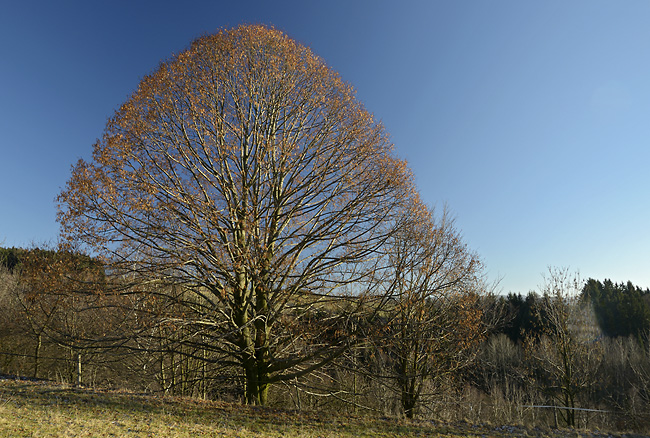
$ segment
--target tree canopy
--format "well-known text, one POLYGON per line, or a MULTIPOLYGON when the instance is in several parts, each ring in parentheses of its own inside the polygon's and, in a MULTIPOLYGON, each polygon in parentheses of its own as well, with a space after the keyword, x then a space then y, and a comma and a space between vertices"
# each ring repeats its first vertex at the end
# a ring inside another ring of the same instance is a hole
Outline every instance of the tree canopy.
POLYGON ((184 285, 183 293, 159 292, 184 310, 164 318, 194 329, 194 333, 228 342, 221 351, 241 366, 246 383, 246 401, 264 404, 269 384, 308 372, 328 358, 328 348, 304 348, 284 331, 288 312, 295 321, 309 307, 367 275, 364 269, 395 230, 407 202, 418 202, 407 165, 394 156, 386 131, 356 99, 352 87, 309 50, 277 30, 261 26, 244 26, 196 39, 187 50, 162 63, 157 70, 143 79, 136 91, 109 121, 102 138, 95 144, 92 161, 78 161, 64 190, 58 198, 63 236, 86 245, 127 278, 184 285))

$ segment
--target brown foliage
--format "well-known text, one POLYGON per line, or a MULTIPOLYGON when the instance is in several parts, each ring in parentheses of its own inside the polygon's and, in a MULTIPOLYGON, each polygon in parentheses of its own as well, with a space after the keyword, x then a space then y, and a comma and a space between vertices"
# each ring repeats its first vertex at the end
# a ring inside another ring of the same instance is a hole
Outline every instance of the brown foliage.
POLYGON ((161 294, 186 310, 172 316, 195 331, 230 344, 224 351, 241 365, 246 381, 246 400, 263 404, 269 384, 287 374, 286 370, 306 361, 324 360, 321 353, 295 351, 286 337, 278 336, 288 307, 294 315, 304 291, 324 295, 362 276, 358 263, 372 256, 392 235, 402 202, 416 196, 406 164, 394 157, 385 131, 354 97, 354 90, 309 50, 276 30, 261 26, 243 26, 196 39, 186 51, 163 63, 155 72, 144 78, 134 93, 109 122, 102 139, 95 145, 92 162, 78 162, 64 191, 58 197, 63 234, 72 241, 82 242, 101 254, 116 272, 132 280, 169 282, 186 287, 182 297, 161 294))

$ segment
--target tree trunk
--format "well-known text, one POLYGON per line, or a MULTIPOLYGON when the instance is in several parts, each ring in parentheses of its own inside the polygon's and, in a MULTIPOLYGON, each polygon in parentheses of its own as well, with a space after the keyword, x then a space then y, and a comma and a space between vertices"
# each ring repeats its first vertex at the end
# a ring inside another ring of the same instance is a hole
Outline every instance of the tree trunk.
POLYGON ((269 381, 270 375, 268 369, 270 359, 269 344, 269 328, 266 317, 268 313, 268 290, 260 285, 254 286, 250 281, 244 270, 237 273, 239 282, 239 290, 236 296, 243 303, 235 318, 235 322, 241 331, 239 342, 239 347, 243 358, 242 362, 245 378, 245 403, 253 405, 266 405, 268 392, 270 386, 269 381), (250 316, 246 307, 246 301, 254 303, 254 318, 253 325, 249 324, 250 316), (248 294, 254 293, 254 301, 248 294))
POLYGON ((34 365, 33 378, 36 379, 38 378, 39 367, 40 363, 40 352, 42 345, 42 332, 38 334, 36 346, 34 352, 34 365))
POLYGON ((266 364, 259 364, 255 358, 252 358, 244 363, 246 381, 245 384, 245 403, 252 405, 263 405, 267 404, 268 390, 270 386, 268 382, 269 374, 260 369, 266 364))
POLYGON ((402 390, 402 397, 401 401, 404 412, 405 417, 409 419, 413 419, 415 411, 415 407, 417 400, 415 394, 407 388, 402 390))
POLYGON ((82 384, 82 356, 80 352, 77 352, 77 377, 76 386, 80 387, 82 384))
POLYGON ((401 388, 401 404, 406 418, 413 419, 418 396, 417 395, 415 390, 416 386, 415 366, 410 361, 410 357, 403 357, 401 363, 399 380, 401 388))

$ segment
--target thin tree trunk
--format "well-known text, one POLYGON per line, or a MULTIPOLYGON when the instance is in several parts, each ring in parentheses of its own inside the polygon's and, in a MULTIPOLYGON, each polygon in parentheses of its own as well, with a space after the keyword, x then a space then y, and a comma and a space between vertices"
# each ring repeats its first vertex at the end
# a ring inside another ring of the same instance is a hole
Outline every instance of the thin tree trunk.
POLYGON ((40 363, 40 350, 42 346, 42 332, 40 332, 37 337, 37 342, 34 353, 34 365, 33 378, 36 379, 38 378, 39 367, 40 363))
POLYGON ((77 380, 76 384, 79 388, 82 384, 82 357, 81 352, 77 352, 77 380))

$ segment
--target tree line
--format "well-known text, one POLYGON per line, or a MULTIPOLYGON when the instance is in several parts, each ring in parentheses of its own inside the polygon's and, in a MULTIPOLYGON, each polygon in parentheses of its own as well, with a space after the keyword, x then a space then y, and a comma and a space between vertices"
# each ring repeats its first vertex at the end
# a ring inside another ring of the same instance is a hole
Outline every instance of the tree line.
MULTIPOLYGON (((274 384, 265 403, 295 409, 326 409, 454 420, 495 421, 590 427, 630 428, 642 431, 649 428, 650 362, 646 326, 650 321, 650 292, 626 283, 590 279, 584 282, 564 269, 552 269, 539 292, 501 296, 474 290, 466 294, 418 289, 413 278, 390 282, 391 298, 380 304, 350 297, 326 302, 311 293, 301 297, 300 314, 287 313, 286 335, 296 343, 295 351, 334 349, 330 361, 274 384)), ((187 308, 168 296, 182 297, 188 292, 168 284, 149 284, 145 299, 140 284, 135 291, 131 279, 110 275, 99 261, 72 251, 0 248, 0 298, 4 309, 0 331, 0 370, 7 374, 64 381, 79 385, 118 386, 137 390, 196 397, 246 401, 246 377, 239 364, 229 358, 227 343, 185 324, 187 308)), ((407 262, 419 257, 418 248, 409 247, 407 262)), ((403 276, 416 274, 405 265, 398 267, 403 276)))

